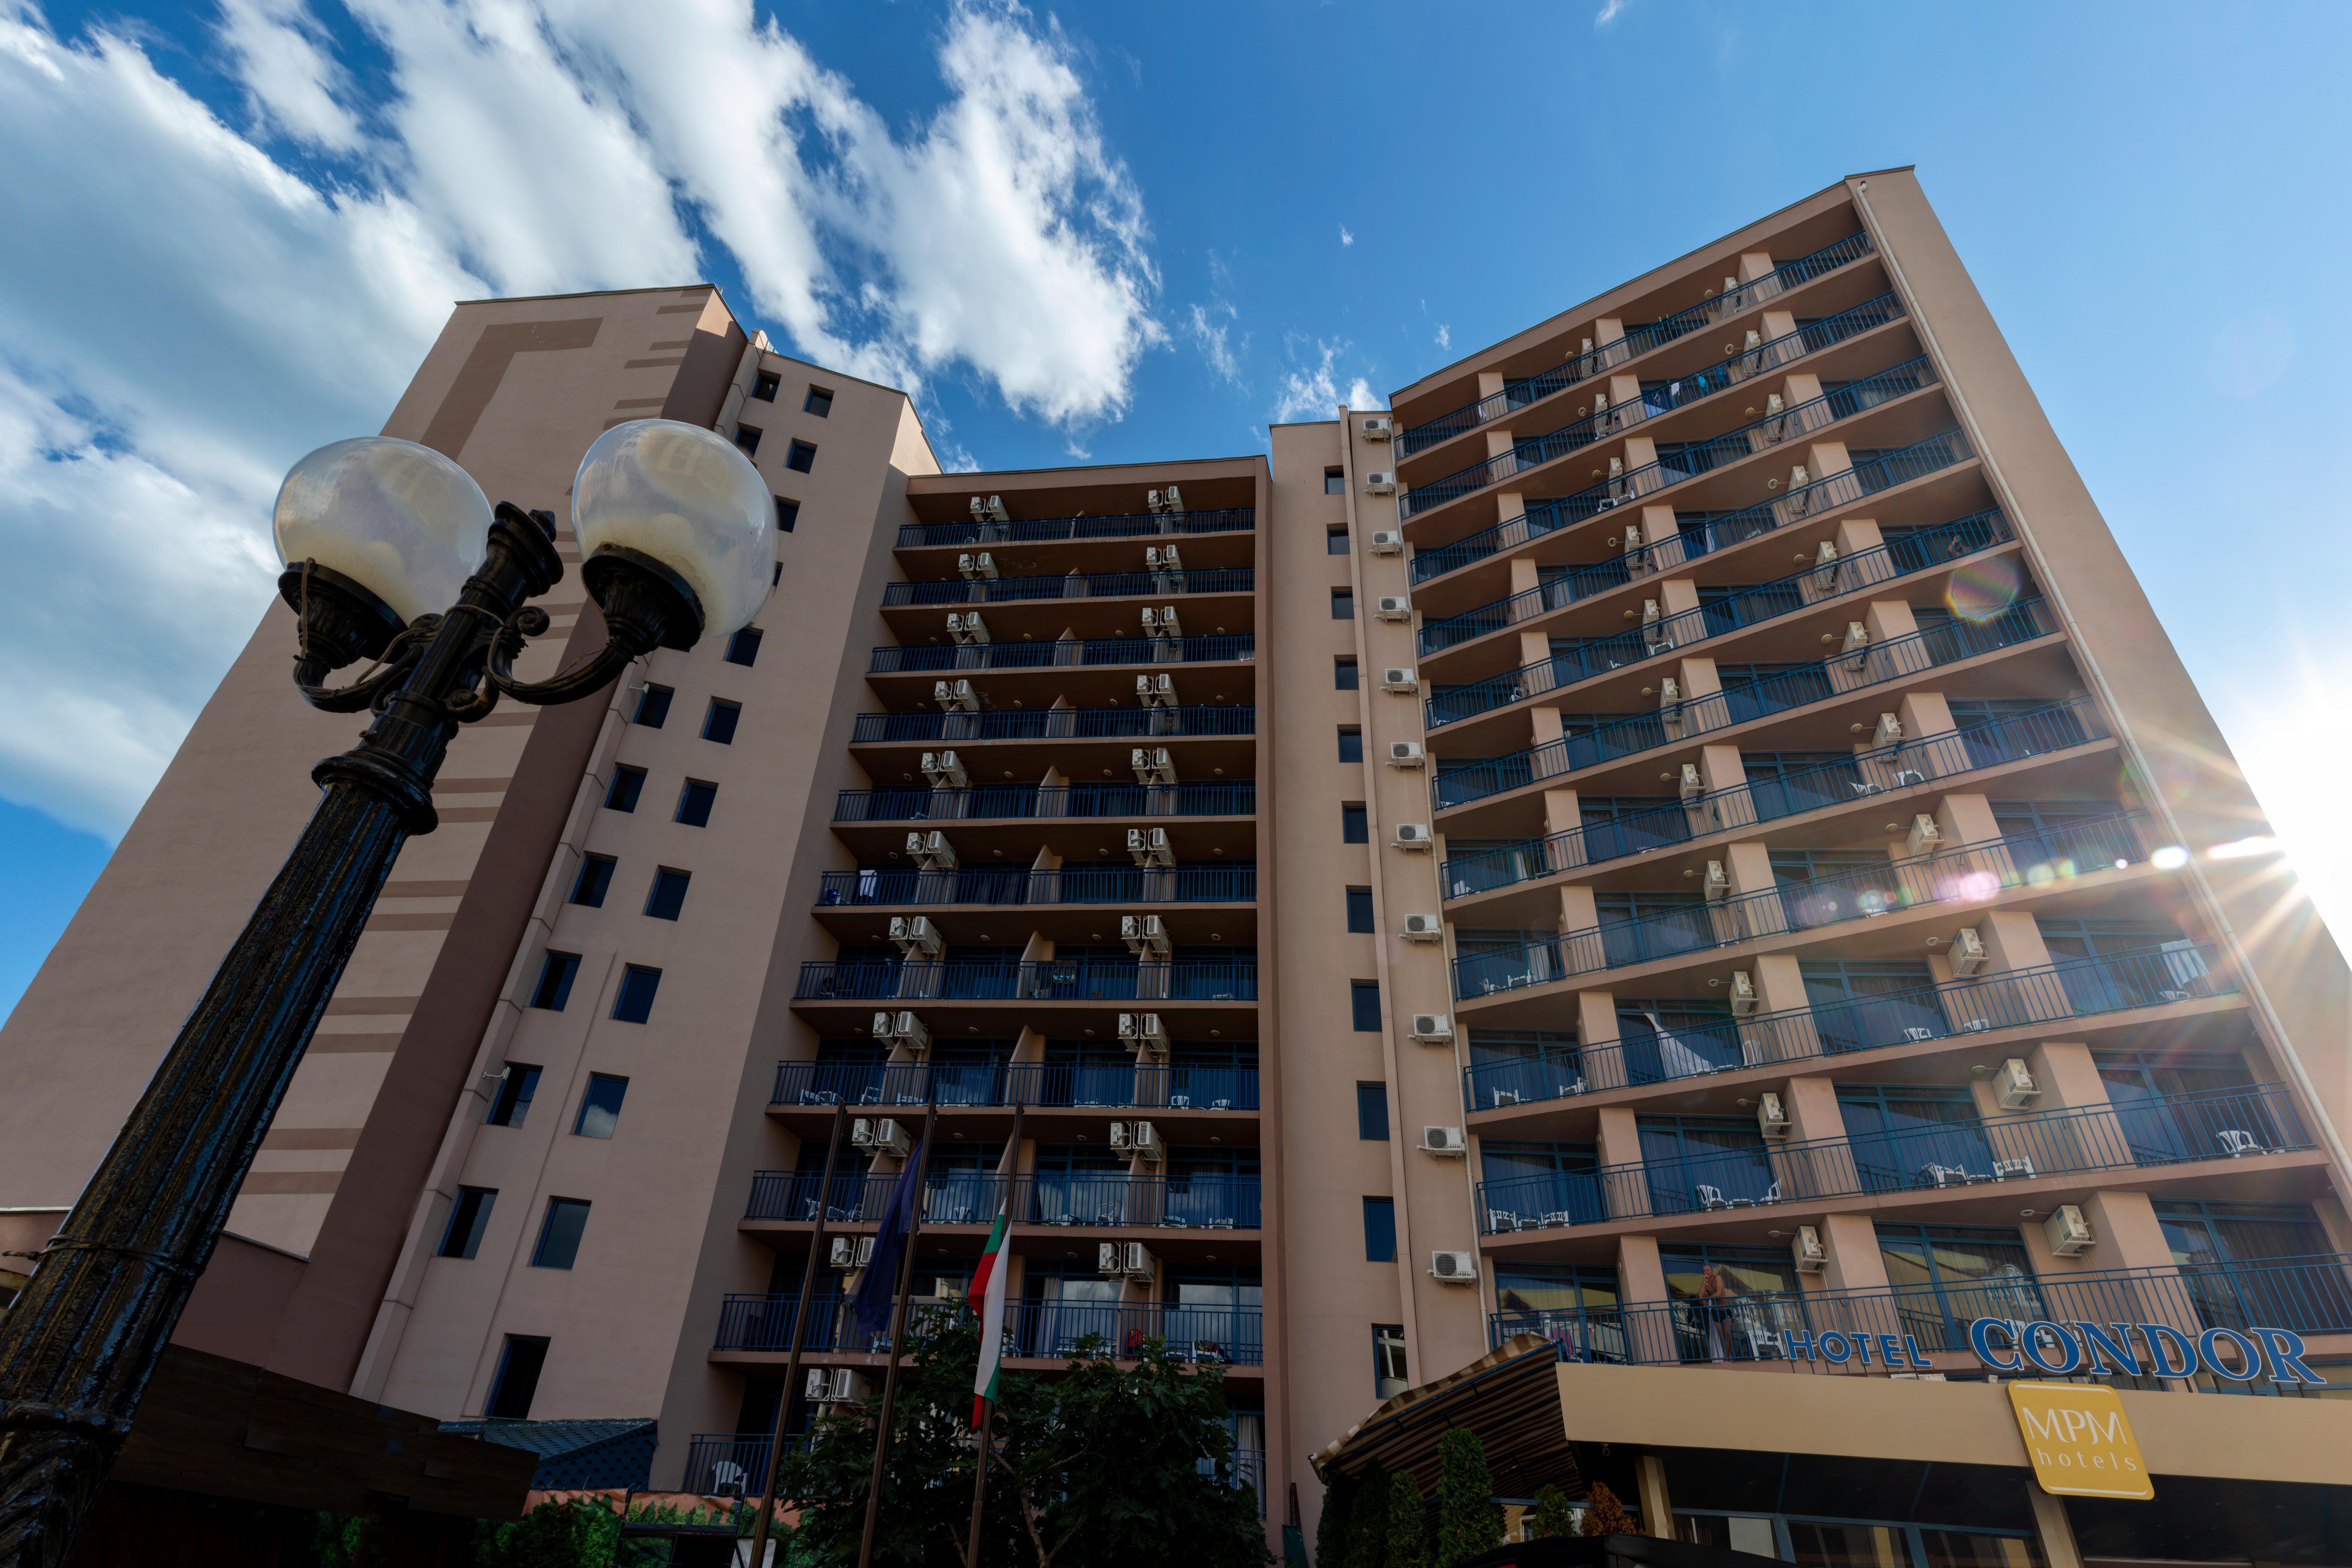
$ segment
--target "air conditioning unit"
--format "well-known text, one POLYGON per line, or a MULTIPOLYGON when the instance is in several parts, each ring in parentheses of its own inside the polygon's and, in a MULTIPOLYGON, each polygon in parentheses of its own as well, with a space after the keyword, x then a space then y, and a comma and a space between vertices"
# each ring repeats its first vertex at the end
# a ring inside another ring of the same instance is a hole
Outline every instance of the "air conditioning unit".
POLYGON ((1454 1029, 1449 1016, 1442 1015, 1413 1014, 1411 1018, 1410 1035, 1417 1041, 1429 1044, 1450 1045, 1454 1039, 1454 1029))
POLYGON ((1387 556, 1402 554, 1404 542, 1401 530, 1374 531, 1370 536, 1369 550, 1371 554, 1387 556))
POLYGON ((1948 961, 1955 975, 1964 976, 1975 973, 1986 961, 1987 952, 1977 928, 1962 928, 1954 933, 1948 947, 1948 961))
POLYGON ((1403 918, 1402 935, 1406 941, 1420 942, 1440 942, 1444 936, 1442 917, 1434 914, 1408 914, 1403 918))
POLYGON ((1414 823, 1399 823, 1393 827, 1393 846, 1403 850, 1426 852, 1433 847, 1433 836, 1428 825, 1414 823))
MULTIPOLYGON (((1622 539, 1623 552, 1630 555, 1639 552, 1644 544, 1644 540, 1638 523, 1628 522, 1622 539)), ((1611 542, 1618 542, 1613 538, 1611 542)))
POLYGON ((1728 895, 1728 879, 1723 864, 1717 860, 1707 860, 1702 879, 1705 899, 1710 901, 1722 900, 1728 895))
POLYGON ((1420 742, 1409 741, 1398 741, 1388 743, 1387 760, 1391 765, 1407 768, 1419 768, 1424 764, 1423 748, 1420 742))
POLYGON ((1763 1136, 1767 1138, 1785 1138, 1790 1131, 1790 1119, 1779 1093, 1766 1092, 1759 1096, 1757 1110, 1757 1119, 1763 1136))
POLYGON ((1645 653, 1653 655, 1674 648, 1675 644, 1664 625, 1657 602, 1644 599, 1640 618, 1642 637, 1645 653))
POLYGON ((1106 1276, 1121 1277, 1149 1283, 1156 1278, 1158 1261, 1142 1242, 1106 1242, 1097 1245, 1097 1272, 1106 1276))
POLYGON ((1874 748, 1880 749, 1900 744, 1905 738, 1904 727, 1896 714, 1884 711, 1878 718, 1872 743, 1874 748))
POLYGON ((2001 1108, 2007 1110, 2021 1110, 2039 1100, 2042 1092, 2021 1058, 2011 1058, 2003 1062, 1995 1081, 1996 1099, 2001 1108))
POLYGON ((1146 707, 1160 706, 1172 708, 1179 706, 1179 697, 1173 686, 1172 676, 1163 673, 1156 675, 1139 675, 1136 679, 1135 693, 1138 703, 1146 707))
POLYGON ((2061 1205, 2044 1221, 2045 1235, 2053 1254, 2063 1257, 2077 1256, 2095 1245, 2096 1238, 2079 1207, 2074 1205, 2061 1205))
POLYGON ((1850 622, 1841 647, 1841 656, 1844 661, 1844 668, 1852 672, 1861 672, 1866 666, 1869 637, 1866 627, 1861 622, 1850 622))
POLYGON ((889 940, 899 948, 905 958, 937 959, 944 943, 928 916, 892 917, 888 932, 889 940))
POLYGON ((1750 1016, 1758 1011, 1759 1004, 1758 994, 1751 976, 1748 972, 1735 971, 1731 977, 1730 1006, 1734 1016, 1750 1016))
POLYGON ((846 1270, 864 1268, 871 1262, 876 1237, 871 1237, 834 1236, 830 1245, 830 1264, 834 1268, 846 1270))
POLYGON ((948 621, 948 630, 952 640, 959 645, 985 645, 991 640, 979 611, 965 612, 950 612, 948 621))
POLYGON ((1466 1251, 1434 1250, 1432 1254, 1431 1275, 1442 1282, 1454 1283, 1474 1283, 1478 1277, 1475 1253, 1466 1251))
POLYGON ((839 1367, 835 1368, 812 1368, 808 1370, 804 1385, 804 1396, 812 1404, 835 1404, 861 1402, 870 1397, 870 1386, 866 1378, 853 1368, 839 1367))
POLYGON ((1120 921, 1122 940, 1139 958, 1165 957, 1171 951, 1171 944, 1161 917, 1155 915, 1124 915, 1120 921))
POLYGON ((934 700, 942 710, 971 712, 977 711, 980 706, 979 699, 969 679, 959 679, 952 681, 945 680, 935 681, 934 700))
POLYGON ((1149 1162, 1157 1163, 1164 1154, 1164 1146, 1151 1123, 1139 1121, 1135 1123, 1115 1122, 1110 1125, 1110 1149, 1135 1154, 1149 1162))
POLYGON ((1147 606, 1141 613, 1143 633, 1147 637, 1177 638, 1182 636, 1176 609, 1172 606, 1164 606, 1156 612, 1147 606))
POLYGON ((1678 679, 1673 677, 1665 677, 1659 681, 1659 704, 1661 714, 1668 723, 1679 723, 1681 717, 1682 696, 1678 679))
POLYGON ((1704 781, 1696 763, 1683 763, 1680 768, 1679 780, 1679 795, 1683 803, 1688 805, 1697 800, 1705 792, 1704 781))
POLYGON ((852 1123, 852 1145, 876 1154, 888 1153, 903 1159, 910 1152, 911 1143, 908 1135, 899 1122, 893 1119, 857 1118, 852 1123))
POLYGON ((917 861, 921 869, 929 871, 945 871, 954 869, 958 863, 957 856, 941 831, 932 830, 929 832, 910 832, 907 837, 905 849, 908 857, 917 861))
POLYGON ((1799 1226, 1790 1247, 1796 1268, 1800 1273, 1817 1274, 1823 1271, 1826 1262, 1826 1253, 1816 1226, 1799 1226))
POLYGON ((1417 671, 1411 668, 1391 668, 1383 670, 1382 686, 1384 690, 1400 693, 1412 693, 1418 689, 1417 671))
POLYGON ((1139 866, 1164 868, 1173 866, 1174 858, 1166 830, 1160 827, 1131 828, 1127 831, 1127 847, 1132 859, 1139 866))
POLYGON ((1010 521, 1009 514, 999 496, 990 495, 984 499, 976 495, 970 498, 970 511, 973 521, 1010 521))
POLYGON ((1420 1149, 1436 1155, 1459 1157, 1466 1155, 1466 1140, 1463 1130, 1459 1127, 1430 1125, 1423 1128, 1420 1149))
POLYGON ((1399 595, 1381 595, 1375 600, 1375 614, 1377 618, 1387 621, 1399 622, 1409 620, 1412 611, 1409 597, 1399 595))
POLYGON ((935 753, 927 752, 922 754, 919 766, 928 780, 934 788, 965 788, 968 784, 968 773, 953 751, 935 753))
POLYGON ((982 552, 976 553, 960 553, 958 560, 958 569, 961 575, 967 580, 995 580, 1000 575, 990 552, 982 552))
POLYGON ((1150 512, 1156 515, 1165 513, 1181 513, 1183 509, 1180 490, 1172 483, 1164 489, 1151 489, 1147 492, 1147 506, 1150 512))
POLYGON ((881 1043, 905 1045, 911 1054, 920 1057, 927 1052, 931 1038, 928 1028, 910 1009, 893 1012, 877 1012, 873 1016, 872 1035, 881 1043))
POLYGON ((1165 547, 1146 547, 1146 569, 1156 572, 1175 572, 1183 569, 1178 546, 1172 544, 1165 547))
POLYGON ((1154 1054, 1165 1054, 1169 1042, 1160 1016, 1155 1013, 1141 1014, 1122 1014, 1118 1016, 1118 1033, 1121 1042, 1129 1050, 1154 1054))
POLYGON ((1390 416, 1383 415, 1367 416, 1362 420, 1360 428, 1364 438, 1372 441, 1389 441, 1393 434, 1393 425, 1390 416))
POLYGON ((1916 813, 1906 840, 1906 851, 1913 856, 1934 853, 1942 847, 1943 838, 1939 828, 1932 816, 1916 813))
POLYGON ((1177 781, 1171 755, 1166 748, 1131 748, 1130 766, 1138 782, 1144 784, 1173 785, 1177 781))
POLYGON ((1393 472, 1371 471, 1365 475, 1365 489, 1367 494, 1382 496, 1394 495, 1398 489, 1393 472))

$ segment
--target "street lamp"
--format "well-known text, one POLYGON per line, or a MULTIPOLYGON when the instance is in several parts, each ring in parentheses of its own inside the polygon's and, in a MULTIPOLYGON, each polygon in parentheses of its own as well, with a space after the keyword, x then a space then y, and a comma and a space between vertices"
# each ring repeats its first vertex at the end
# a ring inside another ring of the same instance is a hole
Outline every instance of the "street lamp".
POLYGON ((0 1318, 0 1568, 56 1568, 125 1437, 141 1396, 403 844, 437 826, 430 789, 458 724, 486 717, 502 698, 541 706, 592 697, 656 646, 683 649, 745 626, 772 591, 768 491, 746 458, 715 432, 667 420, 617 425, 590 447, 575 477, 572 510, 583 580, 608 623, 604 647, 542 683, 517 681, 511 664, 550 619, 528 603, 562 579, 552 514, 489 504, 471 477, 446 456, 413 443, 373 437, 333 443, 296 463, 278 495, 274 531, 286 568, 278 587, 299 618, 294 679, 306 700, 329 712, 373 712, 359 745, 312 770, 323 799, 15 1303, 0 1318), (374 664, 348 686, 328 687, 331 673, 366 658, 374 664))

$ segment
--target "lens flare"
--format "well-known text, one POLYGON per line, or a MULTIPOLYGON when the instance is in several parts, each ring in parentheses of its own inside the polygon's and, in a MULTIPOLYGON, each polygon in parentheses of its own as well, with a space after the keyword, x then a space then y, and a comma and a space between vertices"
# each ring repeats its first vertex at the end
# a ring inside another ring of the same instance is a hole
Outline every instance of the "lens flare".
POLYGON ((2217 860, 2242 858, 2277 853, 2283 847, 2274 837, 2258 836, 2213 846, 2207 850, 2208 858, 2217 860))
POLYGON ((2155 851, 2151 857, 2151 863, 2156 868, 2164 870, 2176 869, 2187 865, 2191 856, 2186 847, 2179 846, 2167 846, 2155 851))
POLYGON ((1986 622, 2011 607, 2017 600, 2022 582, 2014 556, 1998 556, 1956 568, 1949 581, 1945 596, 1947 606, 1955 617, 1976 623, 1986 622))

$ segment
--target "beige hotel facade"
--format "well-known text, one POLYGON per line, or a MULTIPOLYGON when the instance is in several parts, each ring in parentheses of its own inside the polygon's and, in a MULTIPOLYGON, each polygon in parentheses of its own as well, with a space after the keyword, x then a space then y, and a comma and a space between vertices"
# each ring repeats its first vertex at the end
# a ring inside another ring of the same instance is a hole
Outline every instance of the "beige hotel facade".
MULTIPOLYGON (((1392 393, 1391 410, 1274 427, 1269 453, 1040 470, 945 474, 904 395, 776 353, 707 286, 461 303, 383 428, 459 460, 493 498, 564 514, 572 468, 601 430, 649 416, 710 425, 741 445, 777 496, 779 589, 749 634, 642 662, 603 704, 499 712, 459 735, 436 791, 442 828, 407 846, 178 1331, 180 1343, 447 1422, 652 1421, 632 1484, 723 1492, 760 1467, 816 1213, 832 1215, 809 1337, 826 1397, 856 1397, 880 1363, 837 1307, 908 1137, 937 1109, 917 1288, 957 1290, 1000 1204, 1013 1218, 1013 1366, 1051 1372, 1080 1336, 1163 1337, 1224 1366, 1234 1428, 1273 1534, 1313 1542, 1327 1475, 1426 1460, 1417 1407, 1494 1430, 1505 1494, 1606 1479, 1662 1532, 1817 1562, 2347 1561, 2352 1318, 2344 962, 2272 855, 2261 810, 1911 173, 1853 176, 1392 393), (2155 1502, 2057 1501, 2035 1485, 2000 1378, 2084 1375, 2078 1323, 2157 1325, 2223 1364, 2167 1367, 2145 1329, 2114 1329, 2107 1365, 2157 1479, 2155 1502), (866 1138, 829 1191, 817 1175, 837 1116, 866 1138), (2309 1383, 2255 1329, 2298 1334, 2309 1383)), ((310 809, 310 765, 352 731, 288 689, 290 617, 273 604, 0 1037, 0 1247, 33 1251, 56 1226, 310 809)), ((560 645, 602 637, 574 570, 550 598, 560 645)))

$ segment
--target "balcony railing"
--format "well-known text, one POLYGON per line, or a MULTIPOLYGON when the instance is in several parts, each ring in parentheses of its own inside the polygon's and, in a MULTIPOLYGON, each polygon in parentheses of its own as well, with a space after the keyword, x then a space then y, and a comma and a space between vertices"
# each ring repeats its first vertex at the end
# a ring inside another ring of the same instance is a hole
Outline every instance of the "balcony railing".
POLYGON ((1447 898, 1455 899, 1647 853, 1725 829, 1744 827, 1935 780, 1947 779, 2105 739, 2109 732, 2095 702, 2087 695, 2028 712, 1895 744, 1591 823, 1545 837, 1522 840, 1496 848, 1453 855, 1442 863, 1441 879, 1447 898))
POLYGON ((1170 816, 1229 816, 1252 815, 1255 810, 1255 782, 1199 781, 1162 786, 1123 783, 1051 784, 1024 784, 933 789, 919 786, 841 791, 837 794, 835 822, 933 822, 1004 819, 1154 819, 1170 816))
MULTIPOLYGON (((1931 363, 1924 355, 1710 439, 1683 447, 1673 458, 1624 475, 1627 484, 1656 468, 1662 477, 1633 493, 1642 493, 1780 446, 1855 413, 1934 384, 1936 377, 1931 363)), ((1664 412, 1664 397, 1655 408, 1647 397, 1600 412, 1552 433, 1515 442, 1513 449, 1413 489, 1406 496, 1408 516, 1480 490, 1634 426, 1654 413, 1664 412)))
POLYGON ((1979 903, 2011 887, 2047 885, 2147 859, 2146 812, 2132 813, 1974 844, 1817 879, 1782 882, 1773 888, 1552 936, 1518 947, 1466 953, 1454 960, 1454 995, 1462 1000, 1546 984, 1570 976, 1721 948, 1761 937, 1801 931, 1939 902, 1979 903))
POLYGON ((1435 729, 1722 635, 1882 584, 1923 565, 1940 564, 2007 542, 2011 535, 1998 511, 1984 513, 1764 583, 1742 587, 1713 602, 1644 624, 1638 631, 1580 641, 1534 664, 1479 682, 1436 687, 1425 700, 1426 728, 1435 729))
MULTIPOLYGON (((1205 1173, 1140 1176, 1117 1173, 1018 1175, 929 1173, 923 1193, 925 1225, 991 1224, 998 1213, 1008 1211, 1014 1224, 1054 1226, 1258 1229, 1260 1223, 1260 1187, 1257 1174, 1205 1173)), ((754 1173, 746 1219, 774 1221, 814 1221, 822 1193, 830 1223, 877 1223, 898 1182, 898 1173, 838 1174, 828 1187, 818 1172, 762 1171, 754 1173)))
MULTIPOLYGON (((1017 1300, 1006 1302, 1003 1354, 1021 1357, 1066 1358, 1078 1355, 1089 1336, 1115 1352, 1133 1352, 1147 1340, 1159 1339, 1186 1361, 1255 1365, 1264 1363, 1263 1314, 1259 1309, 1160 1302, 1131 1304, 1017 1300)), ((795 1295, 730 1295, 725 1298, 713 1349, 722 1352, 782 1352, 791 1350, 799 1300, 795 1295)), ((856 1324, 843 1296, 814 1298, 802 1349, 817 1353, 888 1353, 888 1335, 867 1332, 856 1324)), ((953 1321, 964 1318, 969 1309, 960 1300, 937 1303, 918 1300, 914 1311, 953 1321)))
MULTIPOLYGON (((690 1436, 681 1490, 705 1497, 756 1497, 764 1486, 772 1447, 769 1436, 731 1434, 697 1434, 690 1436)), ((797 1451, 807 1446, 804 1435, 787 1437, 786 1453, 797 1451)))
POLYGON ((1009 963, 990 960, 952 960, 904 963, 893 959, 803 963, 795 1000, 923 1001, 927 1000, 1249 1001, 1256 998, 1257 971, 1255 960, 1186 960, 1148 964, 1108 959, 1072 959, 1009 963))
POLYGON ((1250 633, 1173 637, 1149 637, 893 646, 877 647, 870 651, 869 673, 941 672, 1252 660, 1255 640, 1250 633))
POLYGON ((896 540, 896 547, 1030 542, 1253 531, 1255 524, 1254 507, 1244 507, 1172 513, 1118 514, 992 521, 968 521, 901 526, 896 540))
POLYGON ((2292 1096, 2284 1085, 2263 1085, 2014 1116, 1959 1120, 1856 1137, 1769 1142, 1685 1158, 1480 1182, 1478 1203, 1483 1231, 1491 1234, 1845 1197, 1941 1190, 2099 1171, 2145 1169, 2311 1148, 2292 1096))
POLYGON ((1258 1070, 1255 1066, 1194 1065, 1181 1062, 1139 1065, 1131 1060, 1085 1060, 1071 1062, 959 1062, 943 1054, 929 1062, 895 1064, 797 1061, 779 1062, 772 1105, 954 1106, 1239 1110, 1258 1110, 1258 1070))
MULTIPOLYGON (((2032 1322, 2158 1323, 2195 1338, 2208 1329, 2283 1328, 2302 1334, 2352 1332, 2352 1256, 2319 1256, 2041 1276, 2018 1272, 1923 1287, 1759 1292, 1723 1299, 1494 1313, 1489 1320, 1492 1344, 1528 1332, 1554 1341, 1565 1359, 1627 1364, 1787 1361, 1797 1335, 1817 1342, 1822 1333, 1909 1336, 1921 1352, 1969 1353, 1969 1327, 1976 1319, 1998 1319, 2021 1328, 2032 1322)), ((1866 1370, 1883 1376, 1889 1369, 1874 1362, 1866 1370)))
POLYGON ((2057 628, 2039 597, 2021 601, 1982 622, 1957 621, 1838 654, 1725 690, 1686 698, 1673 710, 1633 713, 1520 752, 1493 758, 1440 761, 1432 800, 1441 811, 1535 783, 1668 745, 1685 744, 1699 735, 1845 695, 1941 666, 2053 635, 2057 628))
POLYGON ((1160 869, 1125 866, 1035 870, 979 867, 936 871, 904 868, 867 868, 822 873, 819 905, 992 905, 1251 901, 1255 899, 1256 869, 1254 865, 1196 865, 1160 869))
MULTIPOLYGON (((1703 554, 1821 514, 1867 495, 1965 461, 1975 454, 1957 427, 1789 491, 1775 500, 1738 511, 1710 517, 1696 526, 1622 557, 1628 572, 1666 570, 1703 554)), ((1520 516, 1451 544, 1414 552, 1410 578, 1417 585, 1639 499, 1626 475, 1579 495, 1529 504, 1520 516)), ((1668 481, 1644 481, 1653 491, 1668 481)))
POLYGON ((1400 433, 1398 441, 1402 454, 1408 456, 1498 418, 1514 410, 1574 384, 1695 328, 1742 310, 1872 252, 1868 234, 1859 233, 1784 266, 1723 296, 1629 332, 1626 336, 1534 376, 1507 382, 1503 391, 1400 433))
POLYGON ((2075 1019, 2236 994, 2213 948, 2181 940, 2135 952, 2071 962, 1818 1006, 1659 1028, 1611 1041, 1558 1048, 1540 1056, 1478 1063, 1464 1069, 1465 1105, 1472 1111, 1566 1099, 1611 1089, 1964 1036, 2037 1023, 2075 1019))
POLYGON ((953 742, 998 740, 1152 738, 1254 735, 1255 708, 1247 705, 1086 709, 1064 708, 992 710, 980 711, 927 710, 858 713, 853 730, 852 742, 953 742))
POLYGON ((948 606, 1041 600, 1253 592, 1255 569, 1243 567, 1010 577, 892 582, 885 586, 884 606, 930 605, 948 606))

